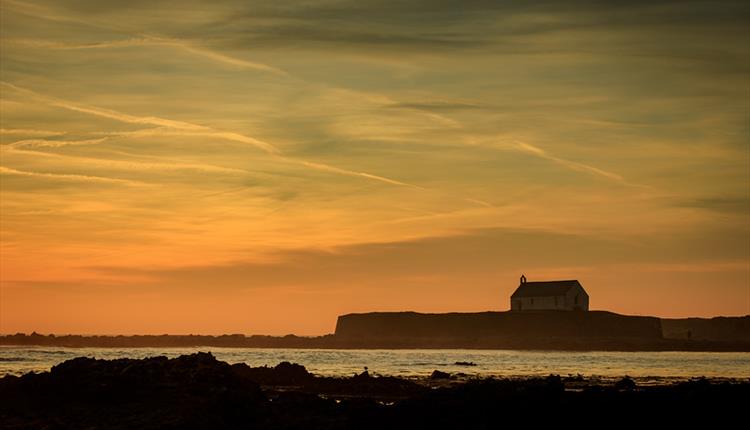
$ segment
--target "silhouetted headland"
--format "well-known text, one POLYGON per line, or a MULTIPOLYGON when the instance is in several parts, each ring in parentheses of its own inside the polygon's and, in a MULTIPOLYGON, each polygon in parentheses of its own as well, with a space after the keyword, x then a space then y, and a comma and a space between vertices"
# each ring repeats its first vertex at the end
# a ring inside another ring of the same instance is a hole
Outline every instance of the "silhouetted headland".
POLYGON ((560 311, 525 311, 521 312, 499 312, 424 314, 409 312, 387 312, 343 315, 338 318, 335 335, 354 343, 359 339, 384 342, 435 342, 444 344, 491 345, 527 345, 531 347, 549 345, 573 346, 580 343, 593 344, 600 342, 657 342, 663 340, 660 319, 652 317, 627 316, 601 311, 576 312, 560 311))
POLYGON ((394 349, 419 348, 578 350, 647 351, 750 351, 750 316, 732 317, 673 319, 659 319, 654 317, 628 316, 602 311, 510 311, 499 312, 428 314, 409 312, 382 312, 342 315, 338 319, 335 333, 317 337, 244 335, 238 334, 215 336, 193 335, 162 335, 100 336, 20 334, 0 336, 0 345, 32 345, 74 347, 194 347, 198 346, 260 348, 315 348, 346 349, 389 348, 394 349))
POLYGON ((321 377, 311 374, 301 365, 285 362, 273 367, 250 367, 245 364, 230 364, 216 360, 210 353, 198 353, 171 359, 165 357, 107 360, 76 358, 54 366, 50 372, 0 378, 0 427, 16 429, 71 429, 88 428, 111 429, 257 429, 302 428, 308 429, 501 428, 517 418, 533 417, 534 423, 557 423, 585 410, 585 422, 596 416, 619 422, 667 421, 671 424, 693 422, 697 419, 710 419, 713 424, 739 419, 750 395, 750 381, 709 380, 702 378, 656 386, 642 386, 627 376, 613 383, 590 381, 580 376, 513 379, 483 378, 461 378, 436 369, 431 378, 415 380, 373 375, 367 371, 345 378, 321 377))

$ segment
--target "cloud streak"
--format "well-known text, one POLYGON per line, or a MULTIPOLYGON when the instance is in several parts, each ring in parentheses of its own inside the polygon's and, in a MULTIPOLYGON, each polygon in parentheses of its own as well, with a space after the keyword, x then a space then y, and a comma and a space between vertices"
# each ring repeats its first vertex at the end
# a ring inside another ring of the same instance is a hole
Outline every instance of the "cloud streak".
POLYGON ((123 132, 103 132, 97 133, 109 136, 131 137, 136 138, 159 137, 167 136, 174 137, 208 137, 248 144, 262 149, 269 154, 279 154, 280 150, 274 146, 266 142, 238 133, 207 129, 195 129, 195 130, 175 128, 166 126, 123 132))
POLYGON ((586 164, 573 161, 554 156, 550 154, 546 151, 536 146, 524 142, 514 141, 514 149, 518 150, 522 152, 536 156, 536 157, 551 161, 574 171, 583 172, 610 180, 624 185, 636 187, 645 187, 642 185, 632 184, 626 180, 621 175, 592 166, 586 164))
POLYGON ((288 159, 288 161, 308 167, 317 170, 341 175, 361 177, 393 185, 403 186, 418 189, 424 190, 424 188, 419 186, 391 179, 384 177, 363 172, 352 171, 331 166, 324 164, 306 161, 302 160, 288 159))
POLYGON ((113 184, 131 186, 146 186, 151 185, 143 182, 123 179, 86 175, 50 173, 26 171, 16 169, 3 166, 0 166, 0 174, 40 178, 44 178, 57 180, 76 181, 113 184))
POLYGON ((115 49, 150 46, 157 47, 172 47, 197 56, 203 57, 216 62, 245 69, 267 72, 281 76, 288 76, 289 74, 283 70, 269 65, 233 57, 203 47, 197 46, 186 41, 172 38, 153 36, 144 36, 125 39, 81 44, 75 44, 35 39, 15 39, 7 40, 3 43, 23 47, 56 50, 86 50, 115 49))
POLYGON ((56 148, 68 146, 80 146, 101 144, 109 138, 104 138, 81 140, 56 140, 32 139, 17 141, 7 145, 12 148, 34 147, 47 148, 56 148))
POLYGON ((106 118, 125 123, 150 125, 188 132, 195 133, 200 136, 214 136, 252 145, 270 154, 280 153, 277 148, 266 142, 236 133, 215 130, 206 126, 180 121, 151 116, 137 116, 99 107, 86 106, 53 97, 47 96, 25 88, 4 81, 0 84, 23 94, 43 101, 53 106, 73 111, 106 118))
POLYGON ((64 135, 64 132, 46 130, 28 129, 12 129, 2 128, 0 131, 0 135, 19 135, 33 137, 44 137, 57 136, 64 135))
POLYGON ((124 170, 149 171, 194 170, 212 173, 239 174, 250 174, 251 172, 245 170, 199 163, 181 163, 139 162, 75 156, 37 151, 18 149, 12 147, 5 148, 5 152, 38 157, 50 158, 67 160, 69 165, 70 162, 79 162, 100 167, 110 168, 124 170))

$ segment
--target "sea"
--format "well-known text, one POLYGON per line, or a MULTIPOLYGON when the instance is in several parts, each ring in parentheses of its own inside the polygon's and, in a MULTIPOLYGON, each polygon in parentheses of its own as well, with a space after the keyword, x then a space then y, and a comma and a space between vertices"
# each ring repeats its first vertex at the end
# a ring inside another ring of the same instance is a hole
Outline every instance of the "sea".
POLYGON ((588 379, 615 380, 627 375, 644 383, 658 383, 702 377, 717 379, 750 380, 750 352, 596 352, 493 350, 423 350, 372 350, 233 348, 202 347, 186 348, 87 348, 0 346, 0 376, 49 371, 54 365, 76 357, 91 357, 100 359, 139 358, 158 356, 174 357, 197 352, 211 352, 217 359, 231 363, 245 363, 250 366, 273 366, 284 361, 301 364, 314 374, 322 376, 350 376, 360 373, 367 367, 369 374, 416 378, 426 378, 436 369, 465 377, 533 377, 557 374, 564 377, 580 375, 588 379))

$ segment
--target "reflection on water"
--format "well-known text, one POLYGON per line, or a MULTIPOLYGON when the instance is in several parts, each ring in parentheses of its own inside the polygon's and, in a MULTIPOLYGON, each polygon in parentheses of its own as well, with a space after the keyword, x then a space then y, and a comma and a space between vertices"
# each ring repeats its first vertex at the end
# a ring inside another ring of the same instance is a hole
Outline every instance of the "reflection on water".
POLYGON ((47 371, 54 365, 72 358, 82 356, 106 359, 123 358, 139 358, 161 355, 172 357, 199 351, 211 351, 218 359, 232 363, 242 362, 252 366, 275 365, 284 360, 302 364, 315 374, 330 376, 350 376, 361 371, 366 366, 375 374, 411 377, 428 376, 434 369, 484 376, 529 376, 555 374, 577 374, 607 378, 620 377, 626 374, 638 378, 657 377, 672 378, 707 377, 750 378, 750 353, 682 352, 580 352, 489 350, 333 350, 212 348, 203 347, 189 348, 84 348, 14 347, 2 346, 0 350, 0 375, 47 371), (474 362, 476 366, 459 366, 455 362, 474 362))

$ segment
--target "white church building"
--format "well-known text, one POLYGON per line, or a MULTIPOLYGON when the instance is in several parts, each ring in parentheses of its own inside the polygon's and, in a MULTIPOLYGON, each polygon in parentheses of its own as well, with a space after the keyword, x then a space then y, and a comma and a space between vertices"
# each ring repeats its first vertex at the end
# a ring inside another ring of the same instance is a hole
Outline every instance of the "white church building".
POLYGON ((511 310, 516 311, 539 310, 578 310, 589 311, 589 296, 578 280, 544 281, 527 282, 525 275, 521 275, 519 286, 511 296, 511 310))

